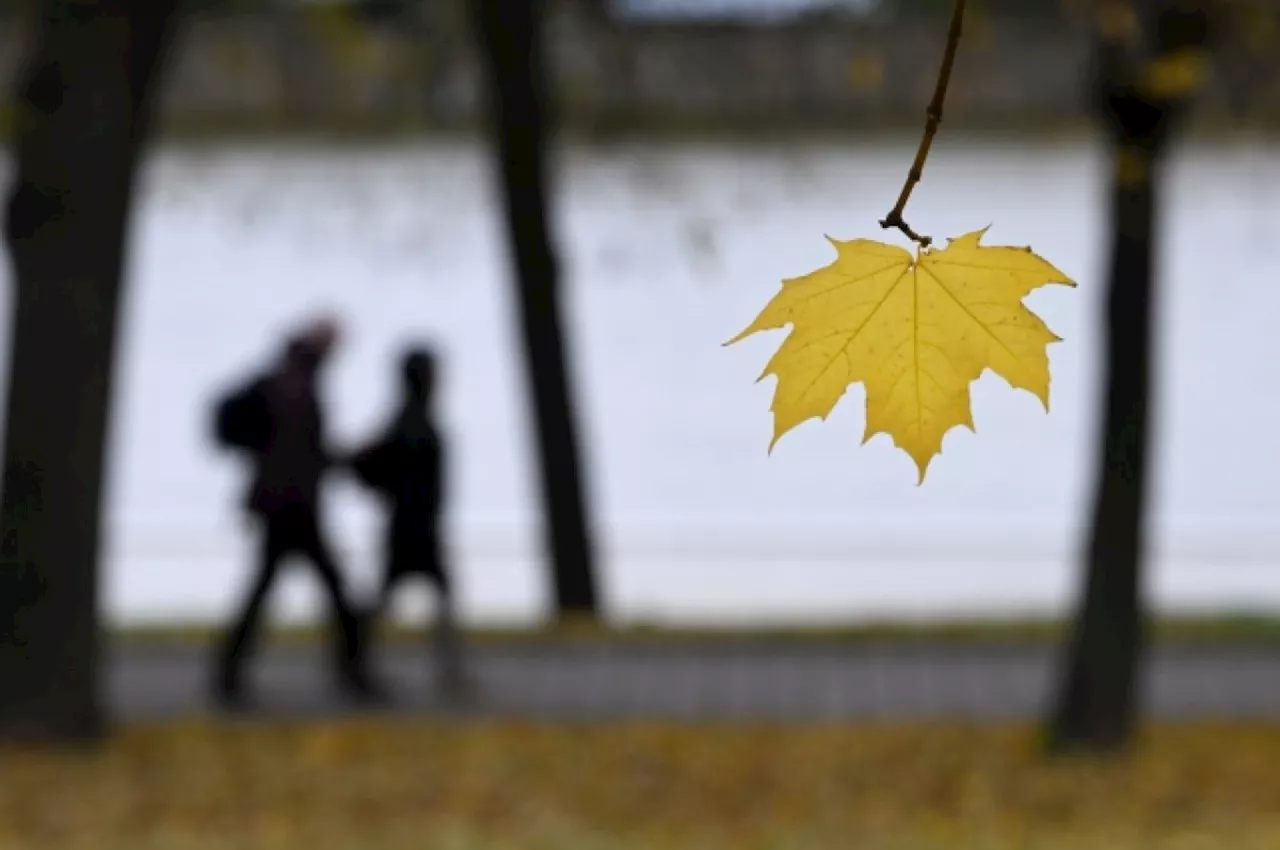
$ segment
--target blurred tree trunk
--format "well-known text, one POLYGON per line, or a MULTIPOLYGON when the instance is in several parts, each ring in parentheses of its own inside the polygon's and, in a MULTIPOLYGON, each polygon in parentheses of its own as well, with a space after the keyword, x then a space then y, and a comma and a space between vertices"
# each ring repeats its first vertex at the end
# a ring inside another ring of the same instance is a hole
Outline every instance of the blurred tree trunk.
POLYGON ((47 0, 39 4, 31 50, 17 89, 16 172, 6 211, 6 235, 14 277, 0 524, 0 735, 11 738, 93 739, 105 730, 98 690, 99 647, 97 606, 103 483, 124 258, 139 149, 147 131, 156 79, 174 26, 175 0, 47 0))
POLYGON ((595 617, 599 615, 593 553, 579 463, 580 454, 561 326, 557 263, 549 233, 546 188, 547 85, 543 65, 543 31, 545 0, 473 0, 472 7, 485 61, 493 122, 494 150, 502 182, 506 224, 514 266, 527 383, 535 414, 542 500, 554 577, 555 598, 559 614, 595 617))
POLYGON ((1067 654, 1064 679, 1049 731, 1051 751, 1117 751, 1129 743, 1136 718, 1136 701, 1144 642, 1144 619, 1141 598, 1145 544, 1148 457, 1151 441, 1152 374, 1157 306, 1153 261, 1158 249, 1159 186, 1170 129, 1199 78, 1207 29, 1206 16, 1192 3, 1163 2, 1134 8, 1131 16, 1122 11, 1102 20, 1097 83, 1112 150, 1111 251, 1104 329, 1103 410, 1091 529, 1085 556, 1086 577, 1084 591, 1067 654))

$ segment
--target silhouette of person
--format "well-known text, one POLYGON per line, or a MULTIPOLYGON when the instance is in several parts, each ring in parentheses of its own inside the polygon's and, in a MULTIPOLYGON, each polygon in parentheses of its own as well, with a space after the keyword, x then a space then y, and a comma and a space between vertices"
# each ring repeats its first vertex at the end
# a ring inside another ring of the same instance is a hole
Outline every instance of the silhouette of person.
POLYGON ((439 603, 436 641, 442 684, 447 692, 456 695, 470 690, 463 666, 461 643, 455 623, 451 583, 444 561, 440 534, 444 472, 442 440, 431 414, 438 365, 431 351, 421 346, 408 349, 401 362, 402 404, 381 436, 351 456, 349 466, 361 482, 382 496, 389 505, 390 513, 384 537, 382 584, 367 616, 366 626, 372 626, 384 614, 398 584, 406 577, 421 576, 434 586, 439 603))
POLYGON ((371 697, 373 690, 363 668, 357 617, 346 597, 343 583, 318 515, 321 478, 332 462, 324 443, 324 420, 316 389, 318 373, 337 341, 338 327, 334 320, 322 317, 288 341, 282 358, 274 368, 223 400, 217 408, 216 435, 223 445, 248 451, 255 469, 244 507, 263 524, 262 542, 255 577, 232 628, 228 631, 217 660, 215 691, 222 702, 233 705, 243 699, 241 669, 254 644, 263 605, 283 561, 290 555, 301 555, 314 568, 325 589, 337 628, 335 647, 337 667, 344 687, 355 696, 371 697))

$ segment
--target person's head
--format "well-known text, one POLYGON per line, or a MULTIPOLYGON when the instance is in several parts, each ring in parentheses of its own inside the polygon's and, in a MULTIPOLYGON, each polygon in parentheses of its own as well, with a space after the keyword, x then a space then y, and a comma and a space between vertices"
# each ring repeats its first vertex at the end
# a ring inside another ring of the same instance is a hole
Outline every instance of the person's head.
POLYGON ((323 362, 340 340, 341 332, 340 325, 336 317, 331 314, 321 314, 313 319, 304 330, 304 337, 313 348, 318 358, 323 362))
POLYGON ((436 359, 434 353, 427 347, 419 345, 408 349, 403 356, 401 362, 401 372, 406 393, 412 398, 426 400, 432 396, 436 382, 436 359))
POLYGON ((313 375, 325 361, 339 339, 339 327, 336 319, 325 314, 311 321, 297 332, 287 341, 284 358, 287 366, 313 375))
POLYGON ((300 334, 289 339, 286 344, 283 357, 284 367, 287 371, 296 374, 314 375, 318 370, 321 359, 316 349, 304 335, 300 334))

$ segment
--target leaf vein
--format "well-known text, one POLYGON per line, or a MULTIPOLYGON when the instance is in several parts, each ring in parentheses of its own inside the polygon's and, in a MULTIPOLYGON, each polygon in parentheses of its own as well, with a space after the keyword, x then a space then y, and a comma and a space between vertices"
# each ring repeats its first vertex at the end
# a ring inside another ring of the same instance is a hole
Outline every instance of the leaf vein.
POLYGON ((803 400, 817 383, 824 377, 837 358, 843 356, 865 328, 880 310, 912 267, 908 267, 886 290, 884 294, 859 326, 850 334, 849 338, 837 354, 821 369, 817 373, 813 379, 799 395, 798 399, 803 400))
POLYGON ((953 301, 971 320, 983 330, 1004 349, 1007 354, 1016 361, 1020 360, 997 335, 993 332, 989 326, 977 318, 968 308, 946 285, 932 270, 924 269, 937 284, 939 288, 949 296, 953 301))

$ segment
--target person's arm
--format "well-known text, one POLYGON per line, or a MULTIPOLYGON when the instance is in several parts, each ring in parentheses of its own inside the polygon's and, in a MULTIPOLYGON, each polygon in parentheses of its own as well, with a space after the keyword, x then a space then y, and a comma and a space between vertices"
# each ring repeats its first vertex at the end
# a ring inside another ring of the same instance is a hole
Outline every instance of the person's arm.
POLYGON ((390 492, 393 487, 396 463, 395 457, 397 444, 394 434, 388 434, 352 454, 348 460, 348 465, 360 481, 370 488, 384 492, 390 492))
POLYGON ((328 470, 349 465, 349 456, 347 452, 334 449, 333 445, 328 436, 327 422, 323 408, 320 404, 318 399, 313 399, 311 403, 315 432, 315 440, 324 469, 328 470))

